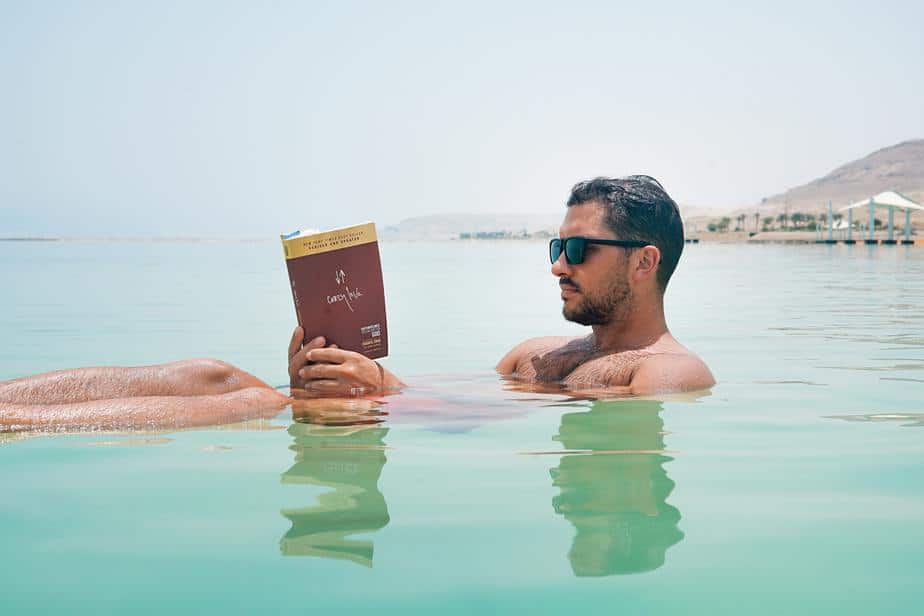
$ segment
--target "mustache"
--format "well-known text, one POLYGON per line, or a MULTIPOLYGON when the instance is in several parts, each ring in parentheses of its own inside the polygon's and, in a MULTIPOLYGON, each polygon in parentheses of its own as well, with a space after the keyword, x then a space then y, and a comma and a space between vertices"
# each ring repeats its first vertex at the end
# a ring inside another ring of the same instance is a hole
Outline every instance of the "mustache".
POLYGON ((568 286, 573 288, 578 291, 580 291, 579 285, 570 278, 566 276, 561 276, 559 279, 559 283, 560 287, 568 286))

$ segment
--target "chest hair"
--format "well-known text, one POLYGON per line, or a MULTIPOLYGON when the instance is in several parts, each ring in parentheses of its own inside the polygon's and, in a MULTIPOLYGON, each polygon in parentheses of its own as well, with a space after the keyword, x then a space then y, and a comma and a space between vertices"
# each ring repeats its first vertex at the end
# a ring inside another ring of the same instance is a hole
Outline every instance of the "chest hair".
POLYGON ((569 384, 628 385, 640 362, 652 353, 645 350, 635 350, 610 353, 597 349, 586 339, 578 339, 561 346, 540 349, 527 355, 525 359, 520 362, 517 371, 521 378, 543 382, 561 382, 569 384))

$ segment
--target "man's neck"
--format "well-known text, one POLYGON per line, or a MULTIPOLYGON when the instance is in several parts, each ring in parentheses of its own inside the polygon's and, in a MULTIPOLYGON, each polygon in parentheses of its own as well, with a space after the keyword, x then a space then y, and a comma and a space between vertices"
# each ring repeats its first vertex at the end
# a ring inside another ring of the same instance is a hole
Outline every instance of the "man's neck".
POLYGON ((661 337, 668 333, 663 306, 663 298, 647 302, 637 302, 631 309, 625 319, 614 321, 610 323, 592 326, 594 346, 601 351, 616 352, 646 348, 658 341, 661 337))

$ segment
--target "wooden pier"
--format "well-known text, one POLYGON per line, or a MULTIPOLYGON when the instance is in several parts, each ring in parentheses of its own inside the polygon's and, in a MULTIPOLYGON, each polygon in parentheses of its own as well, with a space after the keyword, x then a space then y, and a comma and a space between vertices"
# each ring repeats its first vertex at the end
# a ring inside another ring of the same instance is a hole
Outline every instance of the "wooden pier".
POLYGON ((924 246, 924 240, 918 239, 907 240, 903 239, 899 240, 895 239, 863 239, 859 240, 853 239, 820 239, 813 242, 817 244, 842 244, 851 245, 861 243, 868 245, 917 245, 924 246))

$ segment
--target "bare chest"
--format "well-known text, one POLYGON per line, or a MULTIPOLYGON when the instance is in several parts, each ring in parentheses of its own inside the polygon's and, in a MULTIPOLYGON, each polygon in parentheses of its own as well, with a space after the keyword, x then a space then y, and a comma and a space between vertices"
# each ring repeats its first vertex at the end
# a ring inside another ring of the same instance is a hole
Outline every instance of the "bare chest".
POLYGON ((517 375, 524 380, 540 382, 555 382, 571 385, 592 385, 625 386, 631 383, 633 376, 643 359, 651 354, 647 351, 628 351, 613 353, 603 353, 575 345, 568 344, 558 348, 536 350, 525 354, 517 365, 517 375))

